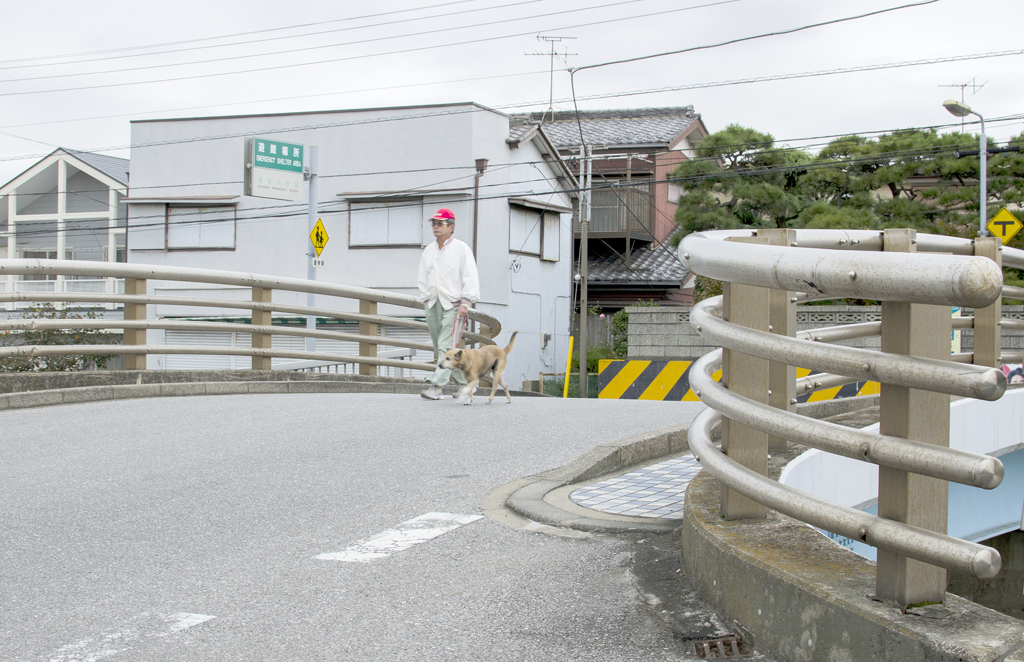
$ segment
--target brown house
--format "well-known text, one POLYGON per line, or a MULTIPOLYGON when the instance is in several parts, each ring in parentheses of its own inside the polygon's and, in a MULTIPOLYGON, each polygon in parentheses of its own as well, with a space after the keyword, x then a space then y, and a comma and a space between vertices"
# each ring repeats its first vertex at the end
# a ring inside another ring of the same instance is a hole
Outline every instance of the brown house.
MULTIPOLYGON (((591 221, 588 233, 588 291, 590 301, 603 309, 614 310, 644 298, 674 304, 689 298, 681 290, 688 275, 675 256, 675 250, 663 244, 677 227, 674 220, 680 188, 668 182, 670 174, 682 161, 693 157, 695 146, 709 133, 692 106, 679 107, 592 111, 539 113, 520 119, 524 123, 541 123, 545 133, 579 179, 581 139, 591 147, 593 188, 591 221)), ((579 214, 574 214, 575 255, 579 253, 579 214)))

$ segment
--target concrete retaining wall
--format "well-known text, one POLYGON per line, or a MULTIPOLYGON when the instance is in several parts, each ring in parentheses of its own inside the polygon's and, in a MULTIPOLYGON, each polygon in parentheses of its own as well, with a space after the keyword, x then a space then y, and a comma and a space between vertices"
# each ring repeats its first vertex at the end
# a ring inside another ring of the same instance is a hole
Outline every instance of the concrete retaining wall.
POLYGON ((704 470, 691 483, 687 492, 686 513, 681 532, 684 568, 700 595, 730 624, 746 636, 757 649, 780 660, 807 662, 874 662, 878 660, 965 662, 1003 660, 1024 661, 1024 650, 1019 649, 1004 658, 999 658, 1024 640, 1024 623, 948 593, 944 605, 904 611, 866 597, 874 593, 875 564, 840 547, 804 524, 773 512, 767 520, 724 521, 718 513, 720 485, 704 470))

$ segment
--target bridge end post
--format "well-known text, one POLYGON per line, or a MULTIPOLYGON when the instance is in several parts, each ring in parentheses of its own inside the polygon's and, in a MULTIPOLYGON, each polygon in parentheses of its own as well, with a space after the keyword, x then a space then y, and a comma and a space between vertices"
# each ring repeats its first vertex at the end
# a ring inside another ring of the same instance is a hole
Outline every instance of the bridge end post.
MULTIPOLYGON (((124 303, 124 320, 129 321, 147 320, 148 306, 144 303, 124 303)), ((129 329, 125 328, 123 345, 130 346, 142 346, 147 344, 147 329, 129 329)), ((147 279, 125 278, 124 289, 126 295, 134 295, 145 296, 147 292, 147 279)), ((147 358, 146 354, 126 354, 123 360, 125 370, 146 370, 147 358)))
MULTIPOLYGON (((722 383, 733 392, 760 403, 768 403, 769 379, 769 361, 760 358, 723 348, 722 383)), ((770 289, 760 287, 723 282, 723 318, 732 323, 766 332, 770 324, 770 289)), ((768 434, 725 418, 722 423, 722 449, 730 459, 762 475, 767 475, 768 434)), ((750 499, 723 485, 721 492, 721 514, 726 520, 767 518, 767 507, 750 499)), ((768 238, 733 238, 732 241, 767 244, 768 238)))
MULTIPOLYGON (((272 311, 253 308, 251 322, 253 326, 270 326, 272 322, 272 311)), ((256 349, 272 349, 272 335, 261 333, 251 333, 251 348, 256 349)), ((267 288, 252 287, 252 299, 253 303, 272 303, 272 290, 267 288)), ((272 359, 268 356, 252 356, 252 370, 272 370, 272 359)))
MULTIPOLYGON (((795 411, 796 393, 796 367, 780 362, 773 361, 769 363, 768 392, 768 404, 774 408, 786 411, 795 411)), ((769 331, 782 336, 795 337, 797 329, 796 316, 796 305, 792 300, 794 292, 772 289, 768 291, 770 308, 769 331)), ((796 243, 796 231, 792 229, 760 229, 756 236, 767 238, 769 245, 790 247, 796 243)), ((790 441, 781 437, 770 434, 768 441, 768 450, 786 450, 790 445, 790 441)))
MULTIPOLYGON (((366 357, 376 358, 378 346, 373 343, 359 343, 359 356, 366 357)), ((375 336, 378 335, 378 325, 374 323, 359 321, 359 335, 375 336)), ((359 305, 359 313, 366 315, 377 315, 377 303, 373 301, 360 300, 359 305)), ((371 364, 359 363, 359 375, 377 375, 377 366, 371 364)))
MULTIPOLYGON (((946 306, 892 302, 882 302, 881 350, 887 353, 948 360, 950 352, 951 310, 946 306)), ((946 481, 887 467, 879 466, 878 516, 943 533, 947 529, 948 485, 946 481)), ((948 447, 949 443, 949 395, 882 383, 880 399, 880 433, 948 447)), ((903 606, 922 603, 942 603, 946 595, 947 570, 878 548, 876 571, 876 597, 903 606)), ((884 251, 916 252, 916 230, 886 229, 884 239, 884 251)))
MULTIPOLYGON (((974 364, 997 368, 1001 368, 1001 332, 1000 325, 1002 300, 1000 296, 992 305, 974 310, 974 347, 973 352, 974 364)), ((990 258, 1002 269, 1002 241, 996 237, 979 237, 974 240, 975 255, 990 258)))

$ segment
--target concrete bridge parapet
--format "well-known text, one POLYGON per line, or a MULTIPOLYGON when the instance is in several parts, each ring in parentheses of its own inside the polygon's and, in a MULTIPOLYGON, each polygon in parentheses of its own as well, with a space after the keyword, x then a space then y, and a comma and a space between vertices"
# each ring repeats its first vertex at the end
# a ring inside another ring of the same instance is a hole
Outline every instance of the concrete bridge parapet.
POLYGON ((811 662, 874 662, 878 660, 965 662, 1024 662, 1024 623, 949 593, 942 605, 904 609, 872 599, 875 589, 875 564, 835 544, 805 524, 772 511, 767 520, 724 520, 719 513, 720 484, 705 471, 692 481, 687 492, 686 515, 682 529, 683 560, 686 573, 702 595, 727 622, 732 623, 759 649, 780 659, 811 662))

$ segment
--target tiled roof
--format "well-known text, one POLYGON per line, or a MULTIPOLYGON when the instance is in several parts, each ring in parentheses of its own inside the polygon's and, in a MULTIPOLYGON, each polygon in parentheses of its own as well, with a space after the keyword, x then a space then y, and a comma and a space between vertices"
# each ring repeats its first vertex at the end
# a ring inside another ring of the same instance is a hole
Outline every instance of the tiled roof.
POLYGON ((588 280, 597 283, 673 283, 680 287, 689 273, 677 257, 677 249, 666 241, 657 247, 649 246, 634 250, 631 256, 631 266, 627 268, 623 257, 614 254, 588 262, 588 280))
MULTIPOLYGON (((547 119, 543 124, 544 131, 559 150, 580 145, 580 125, 582 127, 584 138, 589 144, 605 146, 666 145, 689 127, 698 117, 692 106, 681 107, 592 111, 579 111, 579 124, 574 111, 562 111, 554 113, 554 120, 547 119)), ((530 117, 535 121, 540 121, 544 113, 535 113, 530 117)))
POLYGON ((126 159, 99 154, 69 149, 65 149, 65 151, 82 161, 95 168, 124 185, 128 186, 128 181, 129 159, 126 159))
POLYGON ((537 126, 537 122, 533 121, 529 118, 524 116, 516 116, 511 118, 509 135, 507 139, 508 143, 517 143, 521 142, 523 138, 534 130, 537 126))

